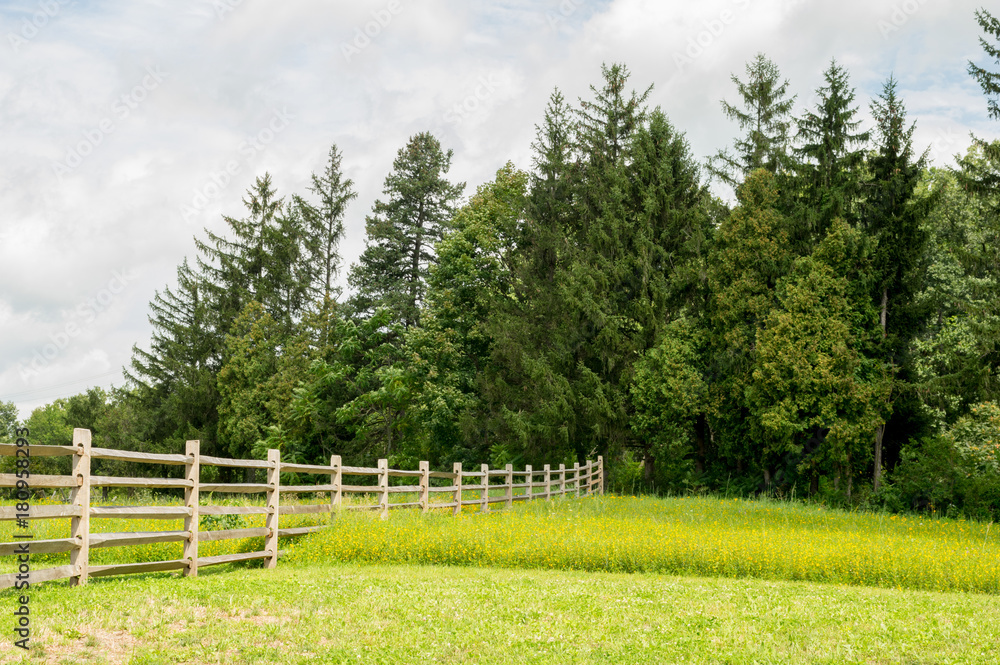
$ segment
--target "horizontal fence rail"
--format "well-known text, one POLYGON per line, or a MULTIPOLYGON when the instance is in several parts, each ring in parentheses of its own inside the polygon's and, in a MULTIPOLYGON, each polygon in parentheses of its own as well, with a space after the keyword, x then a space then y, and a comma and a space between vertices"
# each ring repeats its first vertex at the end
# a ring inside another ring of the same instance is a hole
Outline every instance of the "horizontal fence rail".
MULTIPOLYGON (((71 586, 85 584, 90 577, 175 570, 192 577, 202 567, 263 558, 266 568, 276 567, 279 555, 278 539, 306 535, 330 525, 279 528, 281 514, 338 513, 343 510, 373 510, 386 520, 391 509, 448 510, 457 516, 466 505, 488 513, 491 504, 501 503, 508 507, 517 501, 603 494, 604 480, 603 458, 553 470, 548 464, 538 471, 529 465, 517 472, 510 463, 502 469, 492 469, 484 463, 478 470, 464 470, 461 463, 454 463, 451 472, 431 470, 427 461, 421 461, 417 470, 389 469, 387 459, 379 459, 377 467, 343 467, 340 455, 332 455, 329 466, 282 463, 279 450, 268 450, 268 460, 241 460, 200 455, 200 441, 187 441, 185 455, 140 453, 91 447, 91 431, 75 428, 72 446, 27 446, 31 456, 72 456, 72 470, 70 476, 50 475, 0 474, 0 487, 21 487, 70 489, 69 505, 30 505, 25 513, 16 506, 0 506, 1 520, 71 518, 70 538, 0 543, 0 556, 23 556, 25 542, 31 554, 70 552, 70 564, 28 572, 28 584, 69 578, 71 586), (184 506, 94 506, 91 502, 91 487, 184 488, 184 506), (167 542, 183 542, 182 558, 174 560, 105 565, 90 564, 90 549, 167 542), (91 475, 91 460, 98 459, 185 466, 184 478, 135 478, 91 475), (144 532, 91 533, 90 520, 107 518, 184 520, 183 530, 144 532), (201 466, 267 470, 266 483, 201 483, 201 466), (198 555, 199 542, 264 537, 262 551, 206 557, 198 555), (199 529, 200 516, 264 515, 265 527, 213 530, 199 529), (265 507, 201 505, 201 493, 265 494, 265 507), (328 493, 329 503, 282 505, 282 498, 303 493, 328 493), (281 486, 280 473, 322 476, 323 484, 281 486), (372 494, 378 501, 373 506, 344 502, 345 495, 372 494), (390 496, 401 494, 417 495, 417 501, 391 502, 390 496), (358 478, 371 477, 373 484, 358 484, 358 478), (451 484, 431 486, 431 480, 446 481, 451 484), (390 485, 390 478, 403 479, 402 484, 390 485)), ((0 589, 13 586, 25 576, 15 573, 0 575, 0 589)), ((19 446, 0 443, 0 456, 18 456, 19 446)))

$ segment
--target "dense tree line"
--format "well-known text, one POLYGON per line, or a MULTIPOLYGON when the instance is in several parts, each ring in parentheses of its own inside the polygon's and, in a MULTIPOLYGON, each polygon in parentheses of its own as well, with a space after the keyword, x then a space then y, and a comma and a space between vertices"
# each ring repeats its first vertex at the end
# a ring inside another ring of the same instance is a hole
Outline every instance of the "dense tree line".
MULTIPOLYGON (((764 492, 820 496, 827 500, 1000 516, 1000 142, 976 141, 951 170, 929 167, 892 75, 869 105, 874 124, 865 128, 849 72, 834 60, 821 75, 816 105, 795 118, 792 87, 763 53, 732 79, 738 97, 722 106, 742 135, 702 167, 663 111, 647 104, 652 87, 634 90, 625 65, 606 65, 586 98, 571 103, 555 90, 537 127, 529 171, 508 163, 464 201, 465 185, 448 179, 452 156, 430 132, 415 135, 400 149, 366 224, 365 251, 347 273, 348 297, 337 288, 345 214, 356 195, 336 145, 306 194, 280 197, 265 173, 246 194, 243 217, 225 217, 226 231, 196 239, 197 255, 150 304, 151 344, 135 348, 127 389, 91 392, 38 409, 28 422, 35 437, 66 438, 69 426, 91 426, 101 445, 140 450, 180 450, 185 439, 199 438, 206 454, 261 457, 274 446, 288 459, 321 464, 334 452, 363 465, 383 456, 404 467, 418 462, 569 463, 602 453, 610 462, 612 485, 672 491, 764 492), (731 205, 709 193, 711 177, 735 189, 731 205)), ((987 96, 989 116, 999 120, 1000 74, 970 62, 969 71, 987 96)), ((985 52, 1000 64, 1000 22, 979 10, 985 52)))

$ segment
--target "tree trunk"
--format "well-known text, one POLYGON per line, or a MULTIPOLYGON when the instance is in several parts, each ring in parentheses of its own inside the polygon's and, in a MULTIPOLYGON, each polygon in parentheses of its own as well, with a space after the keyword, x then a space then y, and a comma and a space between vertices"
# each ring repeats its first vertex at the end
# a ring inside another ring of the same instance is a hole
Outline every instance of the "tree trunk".
POLYGON ((819 474, 815 471, 813 471, 810 481, 810 495, 815 496, 819 491, 819 474))
POLYGON ((880 322, 883 333, 883 339, 886 339, 887 322, 888 300, 887 286, 883 290, 881 301, 880 322))
POLYGON ((654 459, 650 450, 648 449, 644 451, 643 465, 644 475, 644 479, 647 483, 651 483, 653 479, 654 467, 654 459))
POLYGON ((424 200, 421 199, 418 209, 414 239, 414 252, 411 258, 411 277, 410 291, 413 320, 407 322, 407 328, 418 326, 418 295, 420 283, 420 256, 422 249, 424 214, 424 200))
POLYGON ((882 468, 882 456, 883 440, 885 428, 885 422, 878 427, 876 433, 874 463, 873 491, 878 492, 880 487, 882 468))
MULTIPOLYGON (((882 467, 882 447, 885 428, 885 422, 877 428, 875 440, 874 458, 873 491, 877 492, 880 487, 882 467)), ((887 287, 885 287, 882 294, 880 320, 884 340, 887 336, 887 324, 888 296, 887 287)), ((848 491, 848 499, 850 492, 848 491)))

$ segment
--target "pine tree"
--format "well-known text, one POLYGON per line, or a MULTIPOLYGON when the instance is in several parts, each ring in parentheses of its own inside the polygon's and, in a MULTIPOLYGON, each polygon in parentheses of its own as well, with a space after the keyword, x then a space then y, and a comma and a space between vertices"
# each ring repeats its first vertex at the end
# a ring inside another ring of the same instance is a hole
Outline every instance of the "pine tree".
MULTIPOLYGON (((914 194, 926 165, 926 152, 918 158, 913 153, 914 122, 907 127, 905 107, 897 92, 897 81, 890 76, 879 96, 870 106, 876 124, 875 138, 876 150, 868 161, 871 177, 862 215, 862 222, 867 232, 876 242, 872 279, 884 343, 883 359, 887 365, 898 369, 907 362, 903 356, 921 326, 920 314, 912 310, 913 297, 923 280, 918 273, 923 260, 926 237, 922 224, 933 199, 914 199, 914 194)), ((881 481, 883 442, 886 426, 883 422, 876 431, 874 465, 874 489, 878 489, 881 481)))
POLYGON ((803 160, 797 167, 800 188, 798 217, 802 219, 805 227, 799 231, 806 245, 799 250, 807 254, 825 235, 833 218, 840 217, 851 223, 855 222, 860 194, 865 145, 869 139, 869 131, 858 131, 862 121, 856 118, 858 107, 853 105, 856 91, 850 87, 848 73, 833 60, 824 75, 826 85, 817 89, 820 104, 798 121, 798 140, 802 144, 793 151, 803 160))
POLYGON ((400 149, 393 163, 393 171, 386 178, 384 188, 385 201, 376 201, 372 215, 366 219, 366 247, 357 264, 352 267, 349 282, 358 291, 351 301, 356 312, 371 315, 380 307, 389 307, 396 319, 408 327, 418 325, 420 308, 424 301, 429 267, 435 260, 433 247, 441 238, 465 185, 451 183, 444 178, 450 168, 453 151, 443 151, 438 140, 428 132, 412 136, 406 147, 400 149))
POLYGON ((630 406, 628 382, 639 354, 654 345, 660 332, 684 299, 691 272, 684 272, 707 234, 706 194, 684 141, 658 109, 650 112, 643 106, 650 90, 627 92, 628 70, 619 65, 602 67, 603 85, 592 87, 593 97, 568 112, 558 93, 552 97, 536 142, 536 164, 521 244, 525 259, 516 266, 513 295, 506 299, 492 329, 494 344, 484 392, 492 422, 493 439, 504 443, 524 461, 565 458, 571 461, 594 450, 617 455, 634 442, 629 420, 630 406))
MULTIPOLYGON (((178 268, 176 286, 157 293, 150 305, 149 322, 152 328, 149 351, 134 346, 130 369, 125 372, 127 379, 136 389, 136 400, 148 417, 139 419, 148 423, 148 439, 168 445, 191 438, 202 439, 203 450, 210 454, 215 452, 218 396, 215 377, 222 363, 223 340, 216 334, 218 317, 214 302, 205 295, 210 291, 201 276, 195 273, 185 260, 178 268)), ((139 428, 140 438, 147 438, 144 428, 139 428)))
MULTIPOLYGON (((974 143, 985 159, 960 159, 959 182, 969 191, 987 197, 1000 188, 1000 141, 988 142, 982 139, 974 138, 974 143)), ((992 98, 1000 95, 1000 72, 991 72, 969 61, 968 72, 980 85, 987 98, 989 117, 1000 121, 1000 99, 992 98)), ((980 37, 980 44, 987 53, 1000 65, 1000 20, 984 9, 980 9, 974 14, 984 33, 993 38, 996 43, 992 45, 985 37, 980 37)), ((994 208, 994 214, 1000 216, 1000 209, 994 208)))
MULTIPOLYGON (((991 44, 985 37, 980 37, 980 45, 993 60, 1000 65, 1000 20, 984 9, 980 9, 975 12, 976 19, 984 33, 996 40, 997 44, 991 44)), ((978 66, 970 61, 968 65, 968 72, 980 85, 987 98, 1000 96, 1000 72, 991 72, 984 68, 978 66)), ((1000 120, 1000 104, 997 99, 990 98, 987 102, 990 118, 1000 120)))
POLYGON ((242 219, 224 216, 229 235, 218 235, 206 229, 207 241, 196 240, 196 247, 201 255, 198 259, 199 271, 204 275, 217 316, 216 332, 220 339, 229 332, 229 328, 250 301, 258 301, 270 315, 287 329, 302 311, 306 301, 308 271, 303 269, 303 238, 302 221, 277 197, 269 173, 257 179, 244 200, 249 216, 242 219))
POLYGON ((734 188, 756 169, 763 168, 776 174, 790 167, 788 154, 791 123, 790 113, 796 96, 788 96, 788 80, 782 82, 778 66, 762 53, 758 53, 753 61, 746 65, 746 82, 740 81, 735 74, 731 76, 742 101, 742 108, 722 100, 722 105, 725 115, 738 123, 740 130, 747 133, 734 144, 735 155, 726 150, 720 151, 709 163, 709 172, 734 188))
POLYGON ((339 272, 340 262, 339 246, 344 234, 343 220, 347 205, 357 197, 353 181, 344 177, 342 170, 342 155, 334 144, 330 149, 327 163, 322 174, 312 174, 310 190, 320 201, 315 205, 297 195, 293 197, 295 205, 304 222, 305 244, 307 255, 307 265, 311 267, 313 272, 309 281, 308 292, 310 298, 321 303, 328 303, 336 299, 340 293, 334 282, 339 272))

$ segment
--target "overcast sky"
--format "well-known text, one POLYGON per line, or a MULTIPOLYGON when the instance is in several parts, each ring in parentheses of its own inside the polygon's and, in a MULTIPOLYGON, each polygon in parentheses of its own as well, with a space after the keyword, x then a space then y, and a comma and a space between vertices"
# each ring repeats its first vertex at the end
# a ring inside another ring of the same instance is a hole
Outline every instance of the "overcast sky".
POLYGON ((730 76, 761 50, 776 62, 803 106, 811 104, 825 68, 834 57, 849 70, 866 120, 868 103, 891 72, 896 76, 911 117, 917 120, 916 141, 942 166, 967 147, 970 133, 996 139, 1000 124, 988 122, 984 97, 966 72, 968 60, 987 65, 973 13, 979 2, 939 0, 561 0, 299 0, 287 2, 256 0, 2 0, 0 9, 0 400, 15 402, 25 417, 33 407, 97 386, 121 385, 133 344, 148 345, 147 305, 156 291, 173 282, 179 262, 194 255, 193 236, 221 228, 221 214, 243 216, 242 196, 257 175, 270 171, 280 195, 305 192, 310 173, 322 169, 330 144, 337 143, 360 195, 347 214, 343 251, 348 265, 362 252, 365 219, 397 152, 414 133, 429 130, 455 153, 451 175, 471 193, 508 160, 529 169, 532 134, 555 85, 574 101, 600 80, 601 63, 623 62, 630 68, 635 89, 655 85, 651 99, 686 136, 699 161, 732 142, 736 129, 722 116, 720 99, 735 100, 730 76))

